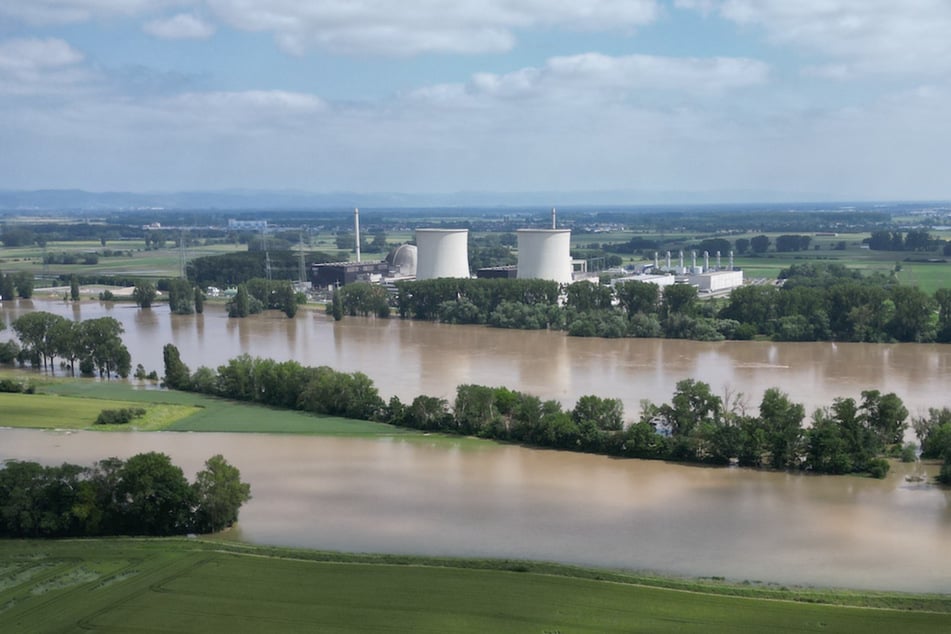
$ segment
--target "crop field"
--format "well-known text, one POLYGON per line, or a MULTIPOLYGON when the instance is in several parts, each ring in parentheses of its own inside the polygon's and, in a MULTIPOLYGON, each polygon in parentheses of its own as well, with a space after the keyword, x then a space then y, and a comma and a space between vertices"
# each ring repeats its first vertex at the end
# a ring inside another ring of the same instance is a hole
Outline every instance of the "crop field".
POLYGON ((947 632, 951 627, 948 598, 923 596, 917 609, 913 597, 894 599, 903 610, 825 605, 750 597, 725 596, 720 590, 697 591, 641 585, 639 577, 607 572, 611 580, 599 580, 597 571, 522 562, 417 559, 406 557, 364 556, 250 547, 212 541, 175 539, 112 539, 35 542, 0 541, 0 619, 6 632, 40 632, 83 631, 96 632, 346 632, 738 632, 947 632))
MULTIPOLYGON (((126 382, 108 382, 85 379, 59 379, 37 384, 37 394, 0 394, 0 425, 13 427, 145 431, 167 430, 172 431, 287 433, 347 436, 413 436, 421 433, 375 422, 309 414, 301 412, 275 409, 196 394, 155 389, 138 389, 126 382), (125 425, 93 425, 101 409, 141 407, 147 410, 145 416, 125 425)), ((7 372, 1 376, 24 376, 18 373, 7 372)))

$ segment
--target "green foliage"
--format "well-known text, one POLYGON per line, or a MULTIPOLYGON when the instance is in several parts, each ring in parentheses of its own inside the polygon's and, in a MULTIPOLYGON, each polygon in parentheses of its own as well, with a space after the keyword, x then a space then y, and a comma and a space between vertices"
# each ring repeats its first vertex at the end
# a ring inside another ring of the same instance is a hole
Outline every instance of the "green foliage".
POLYGON ((331 306, 330 307, 330 311, 335 321, 340 321, 343 317, 343 306, 340 294, 339 289, 335 289, 333 293, 331 306))
POLYGON ((70 278, 70 297, 71 301, 78 301, 80 298, 80 293, 79 284, 77 276, 73 275, 70 278))
POLYGON ((227 462, 220 453, 206 460, 205 468, 197 474, 193 489, 196 506, 193 528, 199 532, 207 533, 216 532, 231 525, 237 520, 240 507, 251 498, 250 485, 241 481, 239 470, 227 462))
POLYGON ((362 282, 355 282, 334 290, 334 297, 338 299, 341 305, 341 312, 351 316, 361 315, 365 317, 371 315, 385 318, 389 316, 390 311, 389 302, 389 294, 385 288, 379 285, 362 282))
POLYGON ((163 379, 165 386, 170 389, 185 390, 190 389, 190 377, 188 368, 181 359, 179 349, 172 344, 165 344, 163 347, 163 354, 164 374, 163 379))
POLYGON ((168 280, 168 290, 169 306, 172 313, 179 314, 192 314, 195 312, 194 307, 194 292, 192 286, 187 280, 179 278, 168 280))
POLYGON ((126 424, 137 418, 144 416, 147 411, 143 408, 122 408, 118 409, 105 409, 101 411, 94 424, 102 425, 109 424, 126 424))
MULTIPOLYGON (((56 467, 45 467, 33 462, 8 461, 0 471, 0 535, 7 537, 60 537, 106 535, 173 535, 207 527, 203 513, 216 490, 213 486, 189 486, 180 468, 172 464, 167 455, 152 452, 136 455, 125 461, 115 458, 104 459, 90 468, 67 464, 56 467), (211 497, 201 498, 198 493, 209 493, 211 497)), ((238 506, 248 498, 247 485, 242 485, 236 472, 227 471, 229 465, 217 455, 205 467, 223 472, 221 480, 240 494, 227 497, 229 516, 236 516, 238 506)))
POLYGON ((157 295, 157 290, 155 286, 152 282, 145 280, 141 280, 135 284, 133 291, 133 298, 139 307, 144 308, 150 308, 157 295))

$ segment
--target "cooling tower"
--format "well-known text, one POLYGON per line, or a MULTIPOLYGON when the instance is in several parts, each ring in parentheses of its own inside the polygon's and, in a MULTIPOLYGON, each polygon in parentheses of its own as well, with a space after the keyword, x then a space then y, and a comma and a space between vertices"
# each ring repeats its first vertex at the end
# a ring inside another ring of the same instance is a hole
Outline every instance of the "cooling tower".
POLYGON ((470 278, 468 259, 468 229, 416 229, 417 263, 416 275, 418 280, 423 280, 447 277, 456 278, 470 278))
POLYGON ((517 233, 518 241, 518 256, 517 277, 542 279, 556 281, 560 283, 572 283, 572 262, 570 254, 570 230, 540 229, 518 229, 517 233))

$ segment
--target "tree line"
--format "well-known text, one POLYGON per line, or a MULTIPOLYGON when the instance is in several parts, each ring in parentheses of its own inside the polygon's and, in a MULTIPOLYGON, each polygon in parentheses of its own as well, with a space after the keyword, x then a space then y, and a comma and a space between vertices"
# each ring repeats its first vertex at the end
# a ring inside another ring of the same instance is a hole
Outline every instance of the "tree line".
POLYGON ((131 356, 120 336, 124 329, 118 321, 111 317, 104 317, 79 321, 75 321, 44 311, 36 311, 23 315, 10 324, 21 344, 11 340, 1 346, 0 359, 8 362, 15 361, 23 365, 53 369, 55 360, 60 359, 63 365, 75 374, 77 363, 82 376, 92 376, 97 373, 102 377, 118 376, 124 378, 131 372, 131 356))
MULTIPOLYGON (((932 296, 915 287, 902 286, 882 275, 865 276, 835 263, 798 263, 780 272, 782 285, 749 285, 734 289, 728 299, 702 300, 696 287, 680 284, 666 286, 635 280, 621 282, 612 287, 580 280, 561 289, 557 283, 540 280, 496 279, 443 279, 398 282, 395 304, 400 317, 464 324, 485 324, 501 328, 566 330, 570 336, 627 337, 661 337, 710 341, 762 337, 778 341, 951 342, 951 289, 939 289, 932 296)), ((338 319, 346 315, 390 315, 389 299, 383 288, 355 282, 340 289, 328 310, 338 319)))
MULTIPOLYGON (((453 402, 423 394, 406 404, 395 396, 384 402, 367 374, 338 372, 326 366, 306 367, 295 361, 281 362, 242 355, 217 368, 199 367, 193 374, 181 360, 178 349, 170 343, 163 348, 166 387, 288 409, 374 421, 423 430, 468 435, 537 446, 626 457, 724 465, 734 463, 744 466, 834 474, 865 473, 884 478, 890 466, 884 456, 915 460, 915 448, 902 442, 909 414, 898 395, 871 390, 861 392, 861 400, 842 398, 813 412, 809 426, 805 426, 806 410, 777 388, 766 390, 755 413, 740 395, 715 396, 708 384, 690 379, 679 382, 669 404, 643 402, 639 418, 626 426, 621 400, 588 395, 581 397, 570 411, 559 403, 502 387, 459 385, 453 402)), ((945 460, 941 478, 951 479, 951 410, 933 410, 929 419, 916 419, 914 423, 925 457, 945 460)))
POLYGON ((151 452, 136 455, 126 460, 107 458, 90 467, 66 463, 59 466, 45 466, 31 461, 7 461, 0 470, 0 536, 11 538, 50 538, 125 535, 177 535, 192 532, 208 533, 220 530, 236 522, 241 505, 250 498, 250 486, 240 480, 240 472, 219 454, 208 459, 193 483, 189 484, 180 468, 166 454, 151 452))

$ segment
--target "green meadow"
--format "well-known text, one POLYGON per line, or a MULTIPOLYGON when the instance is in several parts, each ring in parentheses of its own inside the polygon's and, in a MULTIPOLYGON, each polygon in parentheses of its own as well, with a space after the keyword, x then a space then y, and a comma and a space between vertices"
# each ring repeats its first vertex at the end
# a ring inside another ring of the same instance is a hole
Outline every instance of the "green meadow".
POLYGON ((0 374, 5 377, 33 378, 37 394, 0 393, 0 425, 12 427, 107 430, 237 432, 278 433, 355 436, 423 436, 419 433, 375 422, 275 409, 201 395, 157 389, 144 389, 126 382, 113 382, 84 379, 47 379, 24 373, 8 371, 0 374), (125 425, 95 425, 94 420, 103 409, 115 409, 141 406, 146 410, 145 416, 125 425))
POLYGON ((945 632, 951 630, 951 604, 947 598, 888 595, 862 598, 843 593, 815 594, 666 580, 562 566, 517 562, 350 555, 240 546, 221 542, 180 539, 114 539, 35 542, 0 541, 0 622, 6 632, 229 632, 558 632, 864 632, 945 632), (864 607, 878 603, 895 607, 864 607), (846 605, 823 604, 825 599, 846 605))

